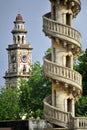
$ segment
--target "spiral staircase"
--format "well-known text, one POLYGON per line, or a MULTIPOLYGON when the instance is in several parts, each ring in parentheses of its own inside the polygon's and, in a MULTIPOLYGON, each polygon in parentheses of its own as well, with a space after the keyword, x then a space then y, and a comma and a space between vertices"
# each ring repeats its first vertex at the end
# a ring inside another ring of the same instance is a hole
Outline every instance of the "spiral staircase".
POLYGON ((44 70, 45 74, 48 78, 48 79, 52 81, 52 95, 45 98, 44 101, 44 113, 46 121, 50 123, 55 127, 51 128, 46 128, 49 130, 53 129, 64 130, 82 130, 87 129, 87 118, 83 117, 75 117, 75 102, 78 100, 82 93, 82 77, 79 73, 74 70, 73 69, 73 64, 74 60, 78 57, 81 51, 81 36, 79 32, 76 29, 72 28, 72 22, 73 20, 81 10, 81 4, 80 0, 50 0, 51 6, 51 12, 48 13, 43 16, 43 31, 47 37, 48 36, 51 40, 51 46, 52 52, 44 57, 44 70))

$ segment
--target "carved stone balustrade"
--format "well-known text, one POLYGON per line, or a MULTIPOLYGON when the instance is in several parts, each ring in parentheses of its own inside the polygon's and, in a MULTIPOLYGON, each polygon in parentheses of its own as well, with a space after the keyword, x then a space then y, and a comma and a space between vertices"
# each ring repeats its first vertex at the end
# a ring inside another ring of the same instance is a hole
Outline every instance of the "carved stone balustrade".
POLYGON ((86 130, 87 128, 87 118, 85 117, 74 117, 74 124, 73 122, 74 126, 74 130, 84 130, 85 129, 86 130))
POLYGON ((44 111, 46 120, 50 121, 52 123, 59 125, 63 127, 66 127, 70 124, 68 124, 70 119, 70 115, 72 114, 68 113, 58 110, 59 109, 55 107, 50 105, 48 102, 51 100, 51 95, 50 97, 46 97, 44 100, 44 111), (47 103, 48 98, 49 100, 47 103))
POLYGON ((81 41, 81 34, 75 29, 69 26, 59 23, 58 22, 51 19, 50 17, 50 13, 49 13, 43 16, 43 31, 44 31, 46 35, 53 37, 59 38, 63 40, 65 40, 69 42, 75 44, 73 45, 77 46, 81 48, 81 43, 80 45, 81 41))
POLYGON ((69 130, 73 129, 71 130, 86 130, 87 128, 87 118, 85 117, 74 117, 70 114, 72 113, 66 112, 65 112, 58 110, 59 109, 55 107, 50 104, 51 102, 51 96, 49 96, 45 98, 44 101, 44 111, 46 120, 50 121, 50 122, 61 126, 67 128, 65 127, 72 128, 69 130))
POLYGON ((82 76, 77 72, 71 69, 66 67, 60 66, 57 64, 53 62, 48 60, 45 58, 44 61, 44 71, 46 75, 47 76, 51 78, 59 81, 62 82, 69 84, 76 87, 77 89, 82 90, 82 86, 81 88, 82 84, 82 76))

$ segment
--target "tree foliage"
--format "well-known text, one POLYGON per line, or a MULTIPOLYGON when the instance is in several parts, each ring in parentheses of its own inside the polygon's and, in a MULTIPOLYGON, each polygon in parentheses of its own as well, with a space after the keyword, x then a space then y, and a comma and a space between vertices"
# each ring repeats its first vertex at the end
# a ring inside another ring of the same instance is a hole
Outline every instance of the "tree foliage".
POLYGON ((13 120, 14 118, 17 119, 19 118, 19 111, 20 113, 19 106, 19 100, 18 102, 19 98, 18 92, 16 88, 12 88, 6 89, 5 88, 1 90, 0 95, 0 120, 6 120, 10 119, 13 120))
POLYGON ((77 103, 76 104, 76 115, 85 116, 87 116, 87 48, 86 50, 82 52, 82 53, 79 57, 77 62, 74 66, 75 70, 79 72, 82 76, 82 86, 83 92, 81 97, 77 103))
POLYGON ((87 117, 87 96, 81 96, 81 97, 77 103, 76 104, 76 116, 83 116, 87 117))
POLYGON ((43 99, 48 95, 49 95, 50 92, 51 94, 51 83, 46 79, 43 71, 43 67, 41 66, 39 62, 36 62, 32 67, 31 77, 29 78, 28 82, 24 83, 23 85, 22 81, 23 82, 22 80, 20 87, 21 91, 20 98, 21 106, 27 114, 28 117, 32 116, 36 117, 35 118, 39 116, 41 119, 43 116, 43 99))
POLYGON ((52 48, 48 48, 46 52, 45 51, 45 56, 51 54, 52 50, 52 48))
POLYGON ((43 118, 43 99, 48 95, 51 93, 51 84, 45 77, 43 70, 43 66, 41 66, 39 62, 36 62, 32 67, 31 75, 28 81, 22 80, 21 80, 19 89, 16 88, 2 89, 0 93, 0 120, 9 120, 20 119, 24 117, 24 118, 29 119, 31 117, 38 118, 36 117, 43 118))

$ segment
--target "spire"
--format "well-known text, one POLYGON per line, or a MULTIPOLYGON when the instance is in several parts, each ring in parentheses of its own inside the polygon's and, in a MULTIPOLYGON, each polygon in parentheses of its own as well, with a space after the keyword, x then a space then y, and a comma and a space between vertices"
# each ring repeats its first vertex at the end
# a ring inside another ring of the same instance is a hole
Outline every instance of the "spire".
POLYGON ((14 24, 14 29, 12 31, 13 36, 13 40, 14 44, 25 44, 26 42, 26 36, 27 30, 25 28, 24 23, 25 23, 21 14, 18 14, 15 19, 14 24))

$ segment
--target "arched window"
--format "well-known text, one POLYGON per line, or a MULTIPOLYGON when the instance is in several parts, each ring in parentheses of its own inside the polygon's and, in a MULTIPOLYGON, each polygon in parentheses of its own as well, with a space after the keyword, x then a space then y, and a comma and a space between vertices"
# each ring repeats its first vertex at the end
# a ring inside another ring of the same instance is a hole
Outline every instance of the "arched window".
POLYGON ((22 43, 24 43, 24 36, 22 36, 22 43))
POLYGON ((71 18, 69 13, 67 13, 66 16, 66 24, 70 26, 71 24, 71 18))
POLYGON ((66 57, 66 67, 71 68, 71 58, 68 54, 66 57))
POLYGON ((18 30, 20 26, 18 24, 18 30))
POLYGON ((23 74, 26 74, 26 66, 24 64, 23 69, 23 74))
POLYGON ((56 50, 57 49, 53 48, 53 61, 56 62, 56 50))
POLYGON ((54 90, 54 106, 56 106, 56 90, 54 90))
POLYGON ((16 43, 16 38, 17 37, 13 36, 14 43, 16 43))
POLYGON ((16 72, 16 67, 13 63, 13 72, 16 72))
POLYGON ((18 42, 20 42, 20 36, 18 36, 18 42))
POLYGON ((72 112, 72 99, 68 98, 67 101, 67 112, 72 112))

